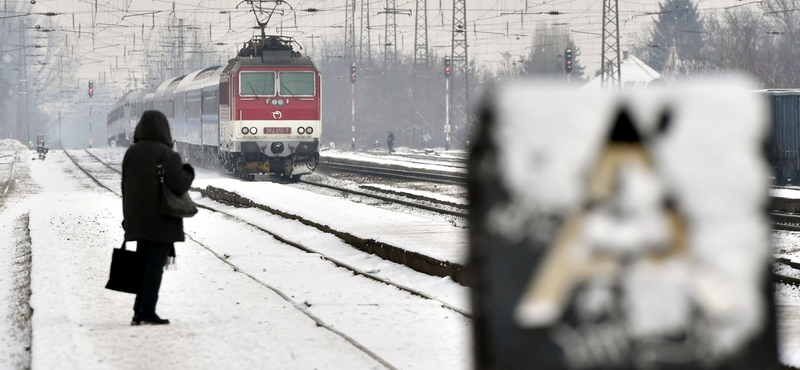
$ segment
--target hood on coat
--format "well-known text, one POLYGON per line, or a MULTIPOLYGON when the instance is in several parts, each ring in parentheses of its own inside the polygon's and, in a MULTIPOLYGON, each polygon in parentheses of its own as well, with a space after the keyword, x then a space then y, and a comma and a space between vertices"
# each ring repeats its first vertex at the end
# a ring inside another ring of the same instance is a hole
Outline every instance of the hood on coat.
POLYGON ((155 110, 150 110, 144 112, 139 122, 136 127, 133 140, 135 143, 141 140, 147 140, 161 142, 171 147, 173 145, 173 141, 170 132, 168 120, 162 112, 155 110))

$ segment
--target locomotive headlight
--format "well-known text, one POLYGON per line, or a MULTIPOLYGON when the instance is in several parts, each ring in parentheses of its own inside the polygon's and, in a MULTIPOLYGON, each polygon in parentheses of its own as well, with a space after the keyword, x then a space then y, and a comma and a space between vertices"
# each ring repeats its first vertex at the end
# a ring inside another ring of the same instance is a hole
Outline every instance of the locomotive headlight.
POLYGON ((241 131, 243 135, 247 135, 250 132, 248 128, 246 127, 242 127, 241 131))
POLYGON ((284 100, 282 99, 278 99, 278 105, 282 105, 284 104, 284 100))
POLYGON ((309 126, 305 130, 306 134, 312 134, 314 130, 313 129, 313 128, 309 126))
POLYGON ((258 132, 256 128, 257 127, 251 127, 249 130, 250 134, 254 135, 258 132))
POLYGON ((297 131, 299 135, 300 134, 304 134, 305 133, 305 129, 302 127, 298 127, 297 131))
POLYGON ((276 105, 278 104, 278 100, 276 99, 272 99, 271 102, 272 105, 276 105))

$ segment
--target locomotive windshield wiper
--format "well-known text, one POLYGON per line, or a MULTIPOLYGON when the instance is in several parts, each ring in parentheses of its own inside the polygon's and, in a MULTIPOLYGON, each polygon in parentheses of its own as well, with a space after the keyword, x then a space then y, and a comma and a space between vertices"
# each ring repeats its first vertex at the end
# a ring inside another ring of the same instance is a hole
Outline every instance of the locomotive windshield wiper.
POLYGON ((287 86, 282 83, 281 84, 281 95, 284 88, 288 91, 291 96, 299 100, 299 98, 293 94, 291 90, 289 90, 287 86))
POLYGON ((256 93, 254 89, 250 83, 251 82, 248 82, 246 83, 248 87, 250 87, 251 90, 253 94, 256 98, 258 98, 258 94, 256 93))

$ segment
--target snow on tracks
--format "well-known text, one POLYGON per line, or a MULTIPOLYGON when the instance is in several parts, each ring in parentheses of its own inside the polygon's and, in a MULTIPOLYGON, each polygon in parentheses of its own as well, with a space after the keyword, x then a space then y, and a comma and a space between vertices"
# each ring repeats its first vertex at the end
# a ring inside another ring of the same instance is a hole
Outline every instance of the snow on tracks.
POLYGON ((162 285, 159 313, 174 322, 167 327, 131 327, 133 296, 104 289, 112 248, 118 246, 122 238, 120 198, 92 185, 85 176, 72 166, 62 152, 55 152, 34 171, 44 188, 31 214, 31 234, 33 246, 33 367, 66 369, 103 368, 166 368, 183 369, 214 368, 358 368, 379 369, 383 366, 336 335, 323 329, 277 295, 238 273, 196 244, 190 242, 177 244, 179 270, 167 272, 162 285))
POLYGON ((221 213, 202 212, 187 222, 187 235, 209 249, 236 270, 258 282, 282 292, 291 302, 325 323, 396 368, 466 368, 469 362, 469 319, 443 306, 440 302, 424 299, 391 286, 376 282, 361 276, 356 276, 314 253, 307 253, 266 237, 264 231, 221 213))

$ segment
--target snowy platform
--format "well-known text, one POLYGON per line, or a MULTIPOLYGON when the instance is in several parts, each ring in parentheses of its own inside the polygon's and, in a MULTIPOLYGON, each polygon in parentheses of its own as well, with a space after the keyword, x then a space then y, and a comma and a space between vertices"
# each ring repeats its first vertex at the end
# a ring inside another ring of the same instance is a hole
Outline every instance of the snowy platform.
POLYGON ((172 320, 172 324, 164 327, 131 327, 133 296, 104 289, 112 251, 122 240, 120 197, 94 184, 60 151, 52 151, 46 161, 30 160, 35 154, 21 155, 11 190, 0 202, 0 299, 8 304, 0 305, 0 368, 85 369, 206 369, 229 368, 324 369, 386 369, 376 357, 399 369, 469 369, 469 320, 436 303, 354 274, 314 255, 289 247, 245 224, 213 212, 203 212, 186 222, 187 242, 176 244, 178 270, 165 272, 158 307, 159 314, 172 320), (304 312, 308 312, 376 354, 372 356, 335 332, 320 326, 304 312), (268 285, 285 293, 283 298, 268 285))

